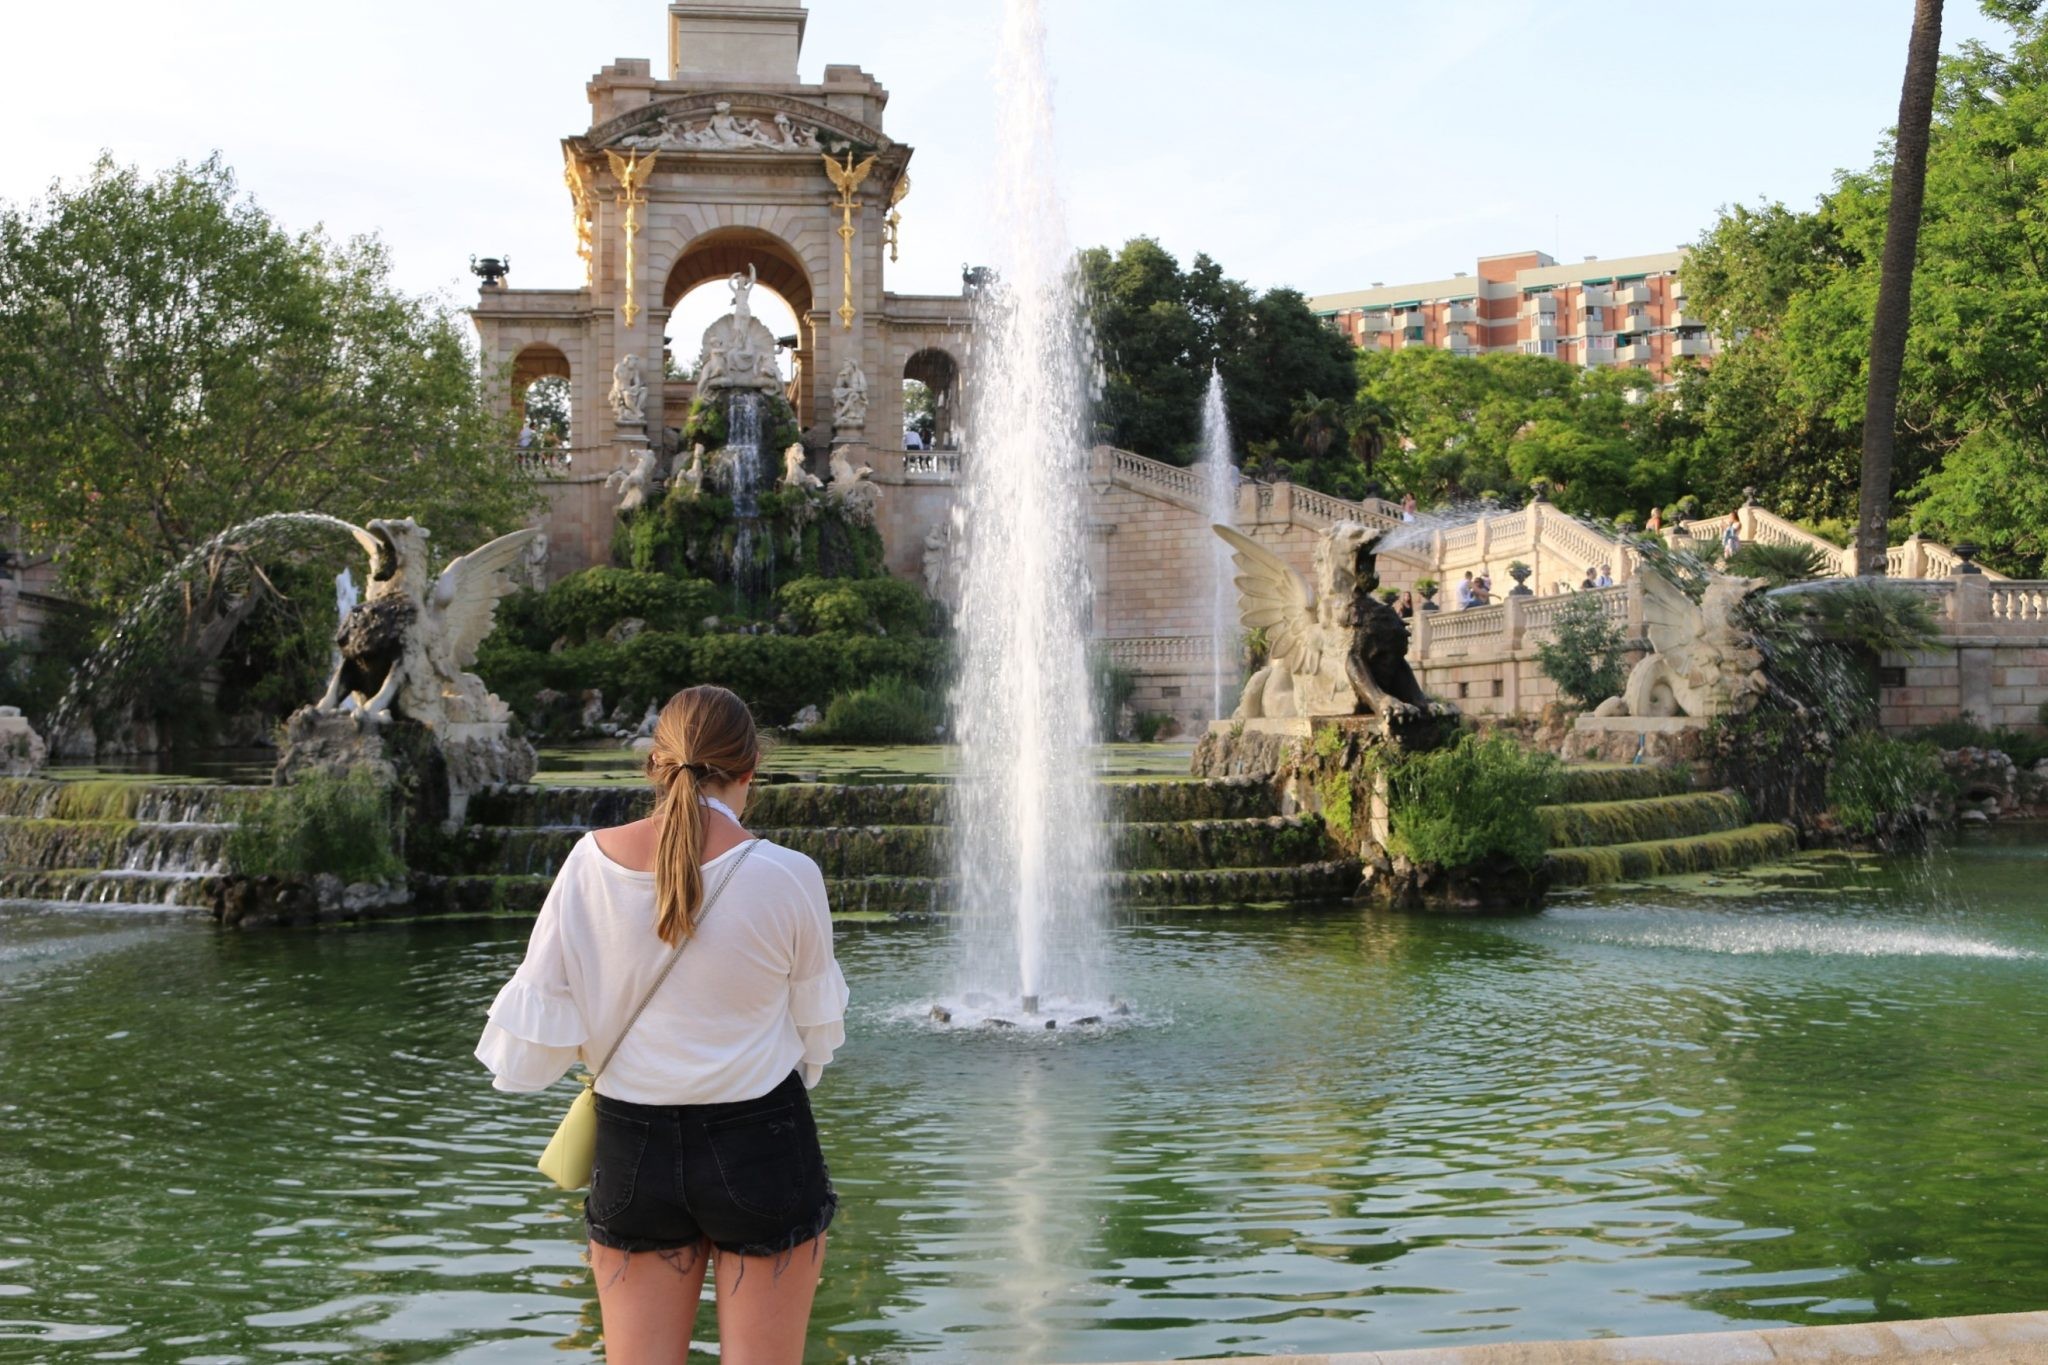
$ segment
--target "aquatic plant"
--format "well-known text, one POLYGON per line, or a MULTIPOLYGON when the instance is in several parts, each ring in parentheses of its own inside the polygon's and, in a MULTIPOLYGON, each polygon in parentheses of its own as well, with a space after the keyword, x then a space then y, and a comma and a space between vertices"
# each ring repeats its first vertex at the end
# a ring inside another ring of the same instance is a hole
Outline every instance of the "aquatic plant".
POLYGON ((1505 859, 1527 869, 1540 865, 1549 847, 1543 824, 1536 817, 1536 808, 1550 803, 1558 786, 1558 764, 1550 755, 1529 752, 1504 734, 1481 737, 1467 733, 1446 748, 1391 758, 1387 765, 1392 851, 1418 863, 1460 868, 1505 859))
POLYGON ((1935 745, 1921 741, 1901 741, 1875 731, 1862 731, 1841 742, 1827 776, 1826 791, 1829 809, 1846 830, 1865 836, 1883 833, 1902 818, 1909 818, 1915 810, 1932 804, 1950 791, 1952 786, 1935 745))
POLYGON ((1605 846, 1588 846, 1559 849, 1548 854, 1547 865, 1555 882, 1564 885, 1599 885, 1628 880, 1747 866, 1787 857, 1798 849, 1796 832, 1785 824, 1753 824, 1739 829, 1691 837, 1605 846))
POLYGON ((393 795, 371 770, 358 768, 341 775, 311 772, 294 784, 265 794, 243 817, 229 837, 227 854, 230 867, 246 876, 308 877, 326 872, 349 882, 382 882, 406 872, 397 852, 393 795))
POLYGON ((910 680, 900 677, 884 677, 858 689, 840 693, 831 700, 818 724, 801 733, 800 740, 807 743, 866 744, 926 744, 934 742, 944 724, 945 710, 942 697, 910 680))
POLYGON ((1534 812, 1552 848, 1628 843, 1695 836, 1735 829, 1749 822, 1748 803, 1736 792, 1724 791, 1545 806, 1534 812))

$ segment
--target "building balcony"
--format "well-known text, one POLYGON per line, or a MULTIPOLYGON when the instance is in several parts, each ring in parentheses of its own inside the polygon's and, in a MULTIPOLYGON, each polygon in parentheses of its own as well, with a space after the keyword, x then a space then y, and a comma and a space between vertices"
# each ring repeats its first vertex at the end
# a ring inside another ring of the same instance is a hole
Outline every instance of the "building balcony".
POLYGON ((1674 309, 1670 316, 1670 325, 1675 328, 1704 328, 1707 324, 1702 317, 1682 307, 1674 309))
POLYGON ((1469 335, 1462 330, 1448 332, 1441 340, 1440 347, 1456 355, 1469 355, 1476 352, 1477 347, 1469 335))
POLYGON ((1673 358, 1682 356, 1709 357, 1715 353, 1712 338, 1703 332, 1673 336, 1671 347, 1671 354, 1673 358))
POLYGON ((1556 341, 1560 332, 1553 317, 1533 319, 1528 325, 1526 339, 1534 341, 1556 341))
POLYGON ((1617 348, 1596 349, 1589 346, 1584 349, 1583 364, 1588 367, 1595 367, 1613 365, 1617 360, 1617 348))
POLYGON ((1624 306, 1641 308, 1655 302, 1655 293, 1647 281, 1637 281, 1621 288, 1617 295, 1619 302, 1624 306))
POLYGON ((1609 334, 1610 329, 1602 317, 1597 314, 1590 313, 1582 320, 1581 335, 1588 336, 1605 336, 1609 334))
POLYGON ((1359 317, 1358 330, 1361 334, 1378 336, 1392 332, 1394 325, 1389 315, 1384 312, 1368 312, 1359 317))
POLYGON ((1558 301, 1555 294, 1547 293, 1524 297, 1520 311, 1523 317, 1555 317, 1558 310, 1558 301))
POLYGON ((1624 334, 1641 334, 1654 330, 1658 324, 1649 314, 1640 312, 1631 312, 1621 321, 1616 330, 1624 334))
POLYGON ((1397 350, 1413 347, 1422 347, 1427 345, 1423 328, 1419 326, 1401 329, 1395 333, 1394 346, 1397 350))
POLYGON ((1580 301, 1581 307, 1586 309, 1612 307, 1616 301, 1613 289, 1605 284, 1596 286, 1586 286, 1581 290, 1580 301))
POLYGON ((1682 299, 1686 297, 1686 289, 1682 275, 1673 275, 1669 287, 1669 294, 1674 299, 1682 299))
POLYGON ((1399 330, 1423 327, 1426 323, 1426 316, 1420 308, 1395 311, 1387 315, 1392 329, 1399 330))
POLYGON ((1655 358, 1653 347, 1647 336, 1631 344, 1616 346, 1614 354, 1617 363, 1631 365, 1651 362, 1655 358))
POLYGON ((1471 303, 1463 302, 1455 302, 1448 305, 1446 313, 1446 321, 1451 324, 1471 324, 1478 321, 1477 311, 1471 303))

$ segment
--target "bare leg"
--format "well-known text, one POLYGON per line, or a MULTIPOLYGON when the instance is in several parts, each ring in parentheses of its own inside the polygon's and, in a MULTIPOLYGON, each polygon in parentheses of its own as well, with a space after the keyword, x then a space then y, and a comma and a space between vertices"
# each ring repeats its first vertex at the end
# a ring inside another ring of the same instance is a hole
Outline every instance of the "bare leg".
POLYGON ((716 1292, 721 1365, 801 1365, 813 1302, 824 1259, 826 1238, 822 1235, 777 1257, 748 1257, 722 1251, 717 1252, 716 1292))
POLYGON ((600 1299, 605 1360, 611 1365, 685 1365, 711 1250, 708 1242, 676 1251, 627 1253, 590 1243, 590 1260, 600 1299))

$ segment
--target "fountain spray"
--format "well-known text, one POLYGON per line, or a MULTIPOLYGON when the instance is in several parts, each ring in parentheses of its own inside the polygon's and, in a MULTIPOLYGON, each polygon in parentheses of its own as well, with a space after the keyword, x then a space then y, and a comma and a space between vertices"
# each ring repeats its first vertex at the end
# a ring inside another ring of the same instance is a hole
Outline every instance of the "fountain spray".
MULTIPOLYGON (((1210 577, 1213 690, 1211 720, 1226 719, 1235 709, 1238 614, 1230 549, 1220 537, 1211 537, 1208 558, 1210 577)), ((1224 386, 1219 367, 1213 365, 1202 412, 1202 470, 1206 485, 1206 513, 1209 524, 1235 527, 1239 476, 1233 460, 1224 386)))
POLYGON ((995 282, 978 292, 974 376, 967 412, 970 458, 964 462, 964 561, 960 612, 961 670, 952 698, 954 727, 964 767, 953 805, 966 986, 1027 1010, 1087 993, 1100 914, 1105 849, 1092 753, 1095 709, 1085 641, 1088 596, 1082 504, 1088 460, 1085 441, 1089 353, 1079 304, 1076 265, 1055 180, 1051 93, 1038 0, 1006 0, 998 75, 996 199, 987 221, 998 226, 995 282))

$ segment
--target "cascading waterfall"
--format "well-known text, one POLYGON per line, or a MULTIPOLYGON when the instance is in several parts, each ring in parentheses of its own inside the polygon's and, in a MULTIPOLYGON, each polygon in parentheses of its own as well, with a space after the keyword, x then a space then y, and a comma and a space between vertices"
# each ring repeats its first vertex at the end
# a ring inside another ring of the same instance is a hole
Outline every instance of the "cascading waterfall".
POLYGON ((978 295, 976 381, 967 412, 970 459, 964 463, 965 561, 962 579, 960 678, 951 699, 964 770, 953 799, 965 991, 994 1000, 997 1009, 1050 1014, 1093 997, 1106 851, 1093 764, 1094 708, 1085 641, 1089 589, 1083 551, 1088 361, 1072 252, 1055 181, 1051 94, 1039 0, 1006 0, 997 75, 997 197, 987 221, 1001 226, 996 283, 978 295))
MULTIPOLYGON (((1211 719, 1226 719, 1236 708, 1239 617, 1230 548, 1218 537, 1213 537, 1209 552, 1214 688, 1211 719)), ((1219 368, 1213 366, 1202 410, 1202 471, 1205 476, 1208 523, 1235 527, 1239 475, 1233 459, 1225 391, 1219 368)))
POLYGON ((730 465, 730 488, 735 519, 734 541, 731 556, 731 572, 737 601, 760 596, 771 586, 773 538, 760 533, 759 500, 763 454, 761 395, 753 390, 735 390, 729 400, 727 454, 730 465))

